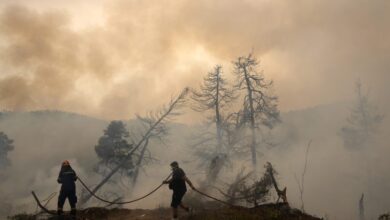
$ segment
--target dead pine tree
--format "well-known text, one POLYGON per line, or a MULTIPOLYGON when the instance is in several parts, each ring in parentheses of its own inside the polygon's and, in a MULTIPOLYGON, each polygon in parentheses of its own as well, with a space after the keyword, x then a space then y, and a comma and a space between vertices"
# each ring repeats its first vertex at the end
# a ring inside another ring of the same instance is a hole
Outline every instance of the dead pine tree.
MULTIPOLYGON (((215 133, 210 135, 215 137, 216 143, 215 150, 211 152, 211 158, 207 173, 207 182, 213 184, 216 179, 225 162, 226 153, 223 147, 223 127, 222 129, 223 117, 222 112, 225 107, 228 106, 231 101, 235 99, 233 90, 229 89, 225 79, 222 74, 222 66, 216 65, 213 70, 207 74, 202 83, 199 90, 192 90, 192 98, 195 102, 192 108, 196 111, 204 113, 209 113, 211 117, 208 117, 208 123, 215 125, 215 133)), ((207 137, 207 142, 215 140, 212 138, 207 137)))
MULTIPOLYGON (((175 99, 171 100, 169 104, 163 107, 158 116, 157 119, 149 128, 143 135, 136 145, 135 143, 131 151, 127 153, 127 154, 120 163, 109 172, 94 188, 91 192, 95 193, 110 180, 110 178, 120 170, 122 166, 128 163, 128 161, 133 155, 144 143, 156 130, 160 129, 162 124, 179 113, 174 110, 181 106, 185 103, 185 98, 189 90, 190 89, 186 88, 175 99)), ((81 207, 93 196, 90 194, 80 200, 79 205, 81 207)))
MULTIPOLYGON (((134 172, 132 176, 132 183, 133 189, 136 184, 138 179, 140 169, 141 169, 143 165, 157 160, 153 158, 148 148, 151 142, 156 142, 156 141, 160 144, 166 145, 164 138, 168 135, 168 128, 167 124, 163 121, 150 133, 149 137, 145 140, 141 149, 137 156, 134 172)), ((138 115, 137 116, 138 121, 140 122, 141 128, 136 128, 144 132, 145 132, 151 128, 163 113, 162 111, 152 112, 146 117, 138 115)), ((138 139, 138 140, 143 138, 142 134, 137 137, 136 139, 135 135, 131 135, 134 140, 138 139)), ((180 113, 177 110, 176 115, 180 113)))
POLYGON ((144 161, 145 154, 147 150, 147 148, 149 144, 149 139, 146 139, 142 148, 140 154, 136 163, 134 171, 131 182, 132 182, 132 188, 134 188, 137 182, 138 177, 142 162, 144 161))
POLYGON ((247 198, 253 195, 243 195, 243 188, 245 188, 246 183, 249 179, 252 176, 253 172, 245 173, 245 169, 243 167, 240 172, 239 171, 233 183, 227 184, 228 186, 226 193, 222 190, 218 188, 216 188, 222 195, 226 197, 228 203, 232 204, 236 204, 239 201, 247 198))
POLYGON ((282 190, 280 189, 275 177, 276 172, 273 167, 271 163, 269 162, 268 161, 265 167, 266 167, 266 172, 269 176, 275 189, 277 193, 278 198, 276 202, 277 203, 279 203, 280 199, 284 202, 282 203, 288 204, 287 197, 287 193, 286 195, 287 189, 287 187, 284 187, 282 190))
POLYGON ((237 84, 235 85, 237 89, 245 91, 243 107, 244 105, 244 110, 243 110, 245 121, 248 122, 251 134, 250 148, 252 165, 256 169, 257 162, 256 149, 257 148, 256 131, 261 125, 272 128, 275 123, 279 121, 279 112, 277 106, 277 97, 271 94, 270 88, 271 89, 273 85, 272 81, 267 82, 262 73, 258 71, 259 62, 251 53, 247 56, 238 57, 233 63, 235 69, 234 71, 237 77, 237 84))
POLYGON ((304 192, 304 182, 307 169, 308 157, 309 152, 311 145, 312 141, 311 139, 308 143, 305 153, 305 160, 303 169, 300 180, 298 178, 295 172, 294 177, 298 185, 298 188, 300 193, 301 207, 301 211, 304 212, 305 212, 304 205, 304 198, 303 200, 304 192))
POLYGON ((256 207, 262 203, 267 201, 268 200, 270 195, 270 191, 275 182, 274 182, 272 178, 273 178, 270 174, 270 172, 266 171, 262 177, 261 176, 260 180, 256 180, 252 185, 248 187, 244 187, 242 191, 240 192, 244 195, 249 195, 246 199, 247 202, 253 204, 255 208, 256 207))
POLYGON ((359 201, 359 220, 365 220, 365 216, 364 205, 364 193, 363 193, 360 198, 359 201))
POLYGON ((356 150, 361 149, 367 146, 373 136, 378 130, 379 126, 383 120, 384 116, 381 114, 377 113, 376 107, 370 103, 368 96, 363 92, 363 88, 362 84, 359 79, 356 83, 356 99, 354 107, 351 109, 351 113, 347 120, 347 124, 341 128, 340 134, 344 142, 344 146, 348 149, 352 150, 356 150))
POLYGON ((376 145, 375 141, 384 118, 384 115, 379 112, 377 107, 370 100, 367 92, 364 91, 362 82, 359 79, 355 84, 355 92, 356 96, 354 106, 351 108, 351 112, 348 118, 346 119, 347 123, 341 129, 339 133, 344 143, 344 147, 352 152, 364 151, 364 159, 360 158, 355 158, 356 165, 360 166, 364 166, 363 170, 367 173, 366 184, 368 187, 369 191, 377 187, 374 183, 373 169, 374 159, 374 154, 376 145))
POLYGON ((244 170, 241 170, 236 177, 235 181, 229 185, 226 193, 221 190, 217 188, 218 191, 227 198, 230 203, 234 204, 240 201, 245 201, 250 204, 253 204, 255 207, 269 200, 270 195, 270 191, 273 187, 278 194, 277 204, 281 199, 284 204, 288 204, 287 198, 286 194, 287 188, 280 189, 277 181, 275 177, 277 174, 271 163, 267 162, 265 166, 266 170, 263 175, 260 179, 255 178, 253 182, 248 184, 253 173, 253 172, 248 173, 244 175, 244 170))
POLYGON ((226 197, 230 204, 234 204, 244 201, 249 204, 253 205, 255 207, 262 203, 266 202, 269 198, 270 194, 270 190, 273 185, 271 178, 268 172, 265 172, 263 176, 259 179, 255 178, 254 180, 250 177, 255 173, 251 172, 244 174, 244 169, 237 174, 235 181, 230 184, 228 188, 226 193, 221 190, 217 188, 220 193, 226 197))
POLYGON ((246 151, 246 149, 242 149, 241 145, 242 145, 245 140, 249 138, 248 137, 247 133, 246 135, 244 130, 245 126, 245 121, 244 114, 242 110, 239 110, 241 111, 231 113, 226 116, 223 121, 224 141, 226 148, 231 154, 240 155, 244 155, 246 151))

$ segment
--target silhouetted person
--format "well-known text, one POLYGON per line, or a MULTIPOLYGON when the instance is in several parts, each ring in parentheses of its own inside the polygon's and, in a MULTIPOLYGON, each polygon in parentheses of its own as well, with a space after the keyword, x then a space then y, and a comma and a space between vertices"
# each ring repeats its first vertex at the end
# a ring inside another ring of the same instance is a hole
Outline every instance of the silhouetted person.
POLYGON ((163 182, 165 184, 169 184, 169 188, 174 191, 173 192, 172 199, 171 203, 173 219, 177 219, 178 215, 178 211, 177 210, 178 206, 179 206, 188 212, 190 212, 190 208, 185 206, 182 202, 182 199, 185 194, 187 190, 186 185, 187 182, 191 188, 195 189, 193 185, 190 180, 186 177, 185 173, 180 167, 179 169, 179 164, 175 161, 170 164, 172 171, 172 178, 163 182))
POLYGON ((57 181, 60 185, 62 183, 60 193, 58 199, 58 207, 57 211, 58 215, 62 215, 63 213, 63 207, 66 199, 68 199, 71 209, 71 215, 74 216, 76 215, 76 202, 77 204, 76 188, 75 181, 77 180, 77 176, 75 172, 70 165, 70 164, 66 159, 62 164, 60 172, 57 181))

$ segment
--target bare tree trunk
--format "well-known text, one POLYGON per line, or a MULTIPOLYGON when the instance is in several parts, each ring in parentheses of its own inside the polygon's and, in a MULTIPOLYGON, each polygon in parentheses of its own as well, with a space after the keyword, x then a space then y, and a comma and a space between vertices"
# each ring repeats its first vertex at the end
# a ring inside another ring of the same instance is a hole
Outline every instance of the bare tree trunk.
POLYGON ((226 158, 222 153, 223 153, 222 148, 222 121, 220 111, 220 79, 221 81, 220 74, 220 68, 218 68, 214 71, 216 71, 215 102, 215 115, 216 137, 217 142, 216 151, 216 156, 213 158, 207 171, 206 184, 213 184, 216 180, 218 176, 224 165, 226 158))
POLYGON ((244 65, 244 69, 243 67, 246 83, 247 85, 248 99, 250 110, 250 119, 251 139, 251 143, 250 148, 251 146, 252 164, 255 170, 257 165, 256 145, 255 123, 255 112, 253 104, 252 90, 251 87, 250 79, 249 79, 246 67, 244 65))
POLYGON ((216 94, 215 109, 216 119, 216 123, 217 141, 217 154, 219 154, 221 153, 222 143, 221 124, 220 108, 219 103, 219 90, 220 80, 219 73, 220 75, 219 69, 215 70, 218 71, 217 75, 216 94))
POLYGON ((206 184, 213 184, 216 180, 226 161, 226 155, 216 155, 211 161, 206 178, 206 184))
POLYGON ((360 199, 359 202, 359 220, 365 220, 364 204, 364 194, 362 194, 360 199))
MULTIPOLYGON (((174 101, 170 103, 169 107, 166 110, 160 117, 147 131, 143 137, 137 144, 117 166, 104 178, 103 179, 92 191, 94 194, 106 183, 107 183, 110 178, 125 164, 126 164, 133 154, 150 136, 156 127, 166 118, 171 114, 176 106, 183 100, 188 91, 187 87, 174 101)), ((82 198, 79 204, 80 208, 81 207, 92 197, 92 194, 88 194, 85 198, 82 198)))
POLYGON ((149 141, 149 140, 148 138, 145 142, 144 146, 138 159, 133 176, 132 183, 132 187, 134 188, 136 184, 138 178, 139 172, 140 167, 144 157, 149 141))

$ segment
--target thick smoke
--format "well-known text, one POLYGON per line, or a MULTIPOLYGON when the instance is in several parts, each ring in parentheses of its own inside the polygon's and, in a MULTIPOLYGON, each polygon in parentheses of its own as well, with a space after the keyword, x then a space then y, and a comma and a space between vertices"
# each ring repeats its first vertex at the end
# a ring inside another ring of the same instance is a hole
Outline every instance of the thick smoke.
MULTIPOLYGON (((232 59, 253 50, 262 60, 264 71, 277 82, 276 90, 281 99, 281 107, 287 110, 348 99, 351 94, 353 82, 359 77, 368 84, 375 94, 387 93, 389 46, 386 40, 389 36, 389 2, 384 0, 366 1, 315 1, 303 0, 291 2, 277 1, 187 1, 126 1, 116 0, 95 6, 91 9, 103 11, 98 25, 88 25, 75 29, 73 24, 78 22, 67 11, 53 10, 37 10, 24 6, 4 5, 0 17, 2 50, 1 68, 3 73, 0 84, 1 103, 4 108, 11 110, 41 109, 46 108, 68 110, 109 118, 123 118, 146 109, 152 109, 156 102, 160 104, 158 96, 171 94, 186 85, 193 86, 201 80, 201 76, 216 63, 223 63, 228 70, 232 59), (107 110, 109 106, 116 111, 107 110)), ((80 15, 82 11, 72 10, 73 14, 80 15)), ((42 2, 43 9, 48 2, 42 2)), ((35 8, 40 6, 36 1, 35 8)))
MULTIPOLYGON (((281 146, 266 152, 260 163, 270 160, 279 172, 281 184, 288 187, 289 198, 294 206, 299 207, 300 201, 294 173, 301 174, 306 143, 313 139, 306 179, 305 206, 308 212, 323 216, 327 214, 333 219, 352 219, 356 217, 358 200, 362 192, 366 193, 367 213, 371 218, 388 209, 390 180, 387 169, 390 165, 386 157, 389 153, 388 143, 390 102, 388 102, 390 71, 390 2, 385 0, 347 0, 331 1, 309 0, 286 1, 252 0, 181 1, 173 0, 136 1, 119 0, 95 3, 93 9, 99 17, 98 22, 87 22, 82 10, 70 10, 61 4, 53 5, 47 1, 35 1, 31 5, 19 0, 20 5, 2 4, 0 15, 0 109, 18 111, 53 109, 74 112, 106 119, 126 118, 155 109, 185 86, 197 86, 206 72, 218 63, 224 65, 224 73, 231 74, 232 59, 253 51, 260 59, 266 77, 275 81, 275 92, 279 97, 283 123, 274 130, 281 146), (368 87, 370 98, 386 116, 376 140, 371 148, 357 152, 346 151, 337 132, 346 122, 354 92, 354 82, 359 78, 368 87)), ((15 140, 15 151, 9 154, 13 163, 6 174, 7 178, 0 190, 7 189, 7 198, 18 207, 27 204, 24 210, 31 210, 30 188, 38 189, 43 196, 57 190, 55 180, 60 160, 70 159, 80 173, 92 182, 100 179, 90 172, 97 159, 92 150, 108 121, 86 121, 79 118, 69 124, 69 118, 53 119, 17 115, 4 117, 0 124, 0 128, 15 140)), ((191 160, 186 140, 192 134, 172 133, 172 149, 158 148, 153 151, 162 158, 158 166, 168 165, 171 160, 191 160), (172 152, 177 153, 181 158, 172 158, 172 152)), ((158 172, 151 166, 147 174, 140 177, 144 184, 133 194, 141 193, 155 186, 165 174, 158 172)), ((165 205, 170 192, 165 191, 136 207, 154 208, 161 204, 165 205)), ((196 114, 186 110, 185 123, 198 123, 196 114)), ((190 175, 195 169, 193 164, 184 164, 190 175)), ((226 171, 226 177, 234 176, 233 172, 226 171)), ((195 183, 203 176, 195 176, 195 183)))

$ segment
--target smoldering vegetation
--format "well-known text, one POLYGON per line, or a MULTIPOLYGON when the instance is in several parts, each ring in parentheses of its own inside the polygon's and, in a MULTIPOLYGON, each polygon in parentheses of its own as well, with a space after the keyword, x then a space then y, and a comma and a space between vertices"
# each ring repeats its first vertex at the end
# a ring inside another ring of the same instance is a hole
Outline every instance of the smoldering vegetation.
MULTIPOLYGON (((277 181, 288 188, 287 195, 291 205, 299 208, 301 204, 299 189, 294 175, 300 175, 303 170, 305 153, 308 141, 313 140, 308 157, 308 164, 304 183, 305 189, 304 196, 305 208, 307 212, 334 219, 358 218, 358 201, 363 192, 365 196, 365 204, 366 216, 376 217, 381 213, 388 211, 388 188, 390 179, 387 173, 388 163, 387 157, 388 149, 386 132, 388 131, 387 120, 382 123, 374 141, 367 148, 352 150, 345 148, 339 131, 346 123, 346 119, 350 113, 352 102, 320 106, 281 114, 283 122, 272 130, 272 147, 261 148, 264 154, 258 158, 260 164, 271 161, 278 171, 277 181)), ((91 185, 98 183, 102 177, 94 171, 99 160, 94 150, 99 138, 110 122, 79 115, 62 112, 41 111, 20 113, 6 112, 1 114, 1 129, 14 141, 15 149, 8 154, 12 164, 3 170, 1 183, 3 215, 37 211, 29 190, 35 190, 43 199, 59 189, 56 180, 62 160, 69 159, 80 176, 91 185)), ((169 123, 169 134, 165 145, 151 143, 149 150, 156 160, 144 166, 139 178, 139 183, 132 190, 132 183, 125 177, 116 177, 99 192, 111 199, 113 195, 132 198, 145 192, 159 184, 169 172, 168 164, 173 160, 177 160, 186 171, 188 176, 199 186, 204 182, 208 170, 208 166, 203 166, 189 144, 202 125, 188 125, 177 123, 169 123)), ((252 170, 250 160, 240 157, 232 157, 232 165, 224 167, 216 180, 216 185, 225 191, 227 184, 233 182, 238 172, 244 168, 248 171, 252 170)), ((168 206, 170 192, 165 189, 148 198, 127 208, 155 208, 161 206, 168 206)), ((126 122, 128 128, 137 125, 136 119, 126 122)), ((93 200, 87 206, 105 205, 93 200)), ((56 204, 55 198, 47 205, 54 208, 56 204)), ((78 193, 81 198, 82 187, 78 185, 78 193)), ((225 198, 215 190, 210 191, 220 197, 225 198)), ((273 191, 271 201, 277 197, 273 191)))

